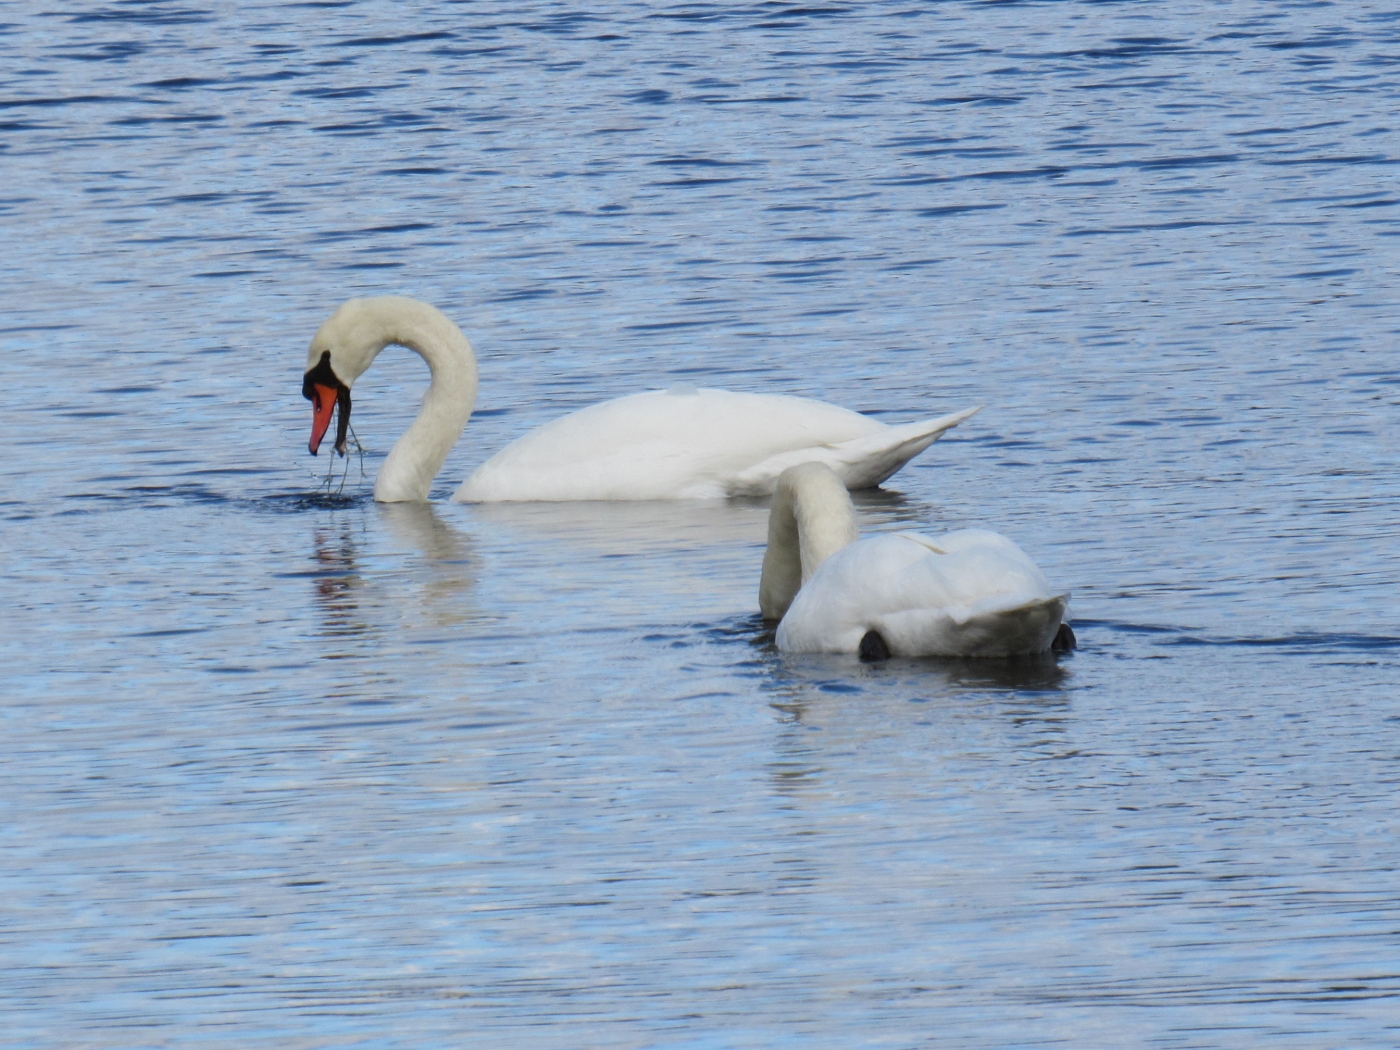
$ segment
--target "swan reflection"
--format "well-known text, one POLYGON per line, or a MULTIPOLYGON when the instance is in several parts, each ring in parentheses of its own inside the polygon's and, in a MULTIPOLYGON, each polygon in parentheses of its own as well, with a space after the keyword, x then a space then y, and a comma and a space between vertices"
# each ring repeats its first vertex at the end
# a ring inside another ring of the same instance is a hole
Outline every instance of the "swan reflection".
POLYGON ((374 505, 384 529, 369 528, 361 515, 316 525, 312 532, 313 587, 322 617, 322 636, 342 639, 372 635, 404 622, 405 613, 423 615, 431 625, 440 626, 461 622, 473 613, 468 598, 476 582, 476 561, 470 540, 452 525, 442 520, 430 504, 404 504, 374 505))
POLYGON ((844 697, 857 704, 867 695, 900 696, 916 703, 957 703, 972 695, 1002 694, 999 698, 1022 707, 1066 706, 1071 695, 1072 673, 1065 658, 1053 653, 1013 658, 896 658, 877 663, 863 663, 847 654, 784 654, 773 645, 772 624, 749 624, 750 644, 764 652, 763 664, 767 671, 762 687, 783 722, 802 724, 813 709, 826 709, 844 697))
POLYGON ((769 775, 774 796, 801 810, 801 801, 852 790, 846 772, 851 754, 861 754, 867 771, 877 769, 882 776, 869 797, 887 800, 925 795, 940 769, 955 767, 971 751, 989 747, 1014 750, 1032 759, 1062 758, 1076 753, 1072 673, 1054 654, 1008 659, 895 659, 879 664, 860 664, 849 657, 833 655, 787 655, 771 650, 762 687, 775 714, 769 775))
POLYGON ((335 527, 317 527, 314 532, 313 560, 318 568, 313 578, 316 601, 322 612, 323 623, 322 634, 328 637, 352 637, 364 634, 370 627, 360 615, 359 594, 364 582, 359 572, 356 542, 350 523, 344 522, 335 527))
POLYGON ((579 554, 611 555, 669 551, 720 551, 762 543, 767 534, 767 499, 734 499, 730 500, 642 501, 588 501, 553 503, 490 503, 462 505, 462 511, 477 523, 505 530, 527 543, 562 545, 579 554))
POLYGON ((775 654, 772 688, 789 698, 787 702, 812 693, 829 694, 847 689, 858 692, 863 684, 879 685, 881 689, 902 688, 921 696, 958 695, 973 691, 1029 693, 1059 692, 1067 685, 1072 674, 1055 653, 1009 658, 895 658, 877 663, 862 663, 847 654, 775 654))
POLYGON ((570 631, 581 626, 650 632, 680 623, 689 624, 754 606, 754 584, 767 522, 764 501, 747 501, 683 501, 455 504, 442 509, 470 530, 482 549, 482 601, 511 621, 533 632, 570 631))
POLYGON ((432 504, 425 502, 405 502, 389 504, 376 504, 376 511, 387 527, 387 533, 401 552, 416 555, 406 575, 414 584, 419 597, 418 607, 428 614, 434 624, 441 626, 463 622, 474 614, 474 608, 467 598, 477 581, 477 561, 470 539, 451 524, 442 519, 432 504))

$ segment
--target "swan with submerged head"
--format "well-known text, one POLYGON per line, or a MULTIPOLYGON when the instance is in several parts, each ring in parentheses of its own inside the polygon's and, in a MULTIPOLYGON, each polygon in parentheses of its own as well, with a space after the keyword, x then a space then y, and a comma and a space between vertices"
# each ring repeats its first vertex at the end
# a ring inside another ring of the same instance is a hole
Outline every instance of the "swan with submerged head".
POLYGON ((839 477, 823 463, 807 463, 784 470, 776 482, 760 586, 760 610, 766 619, 779 621, 775 640, 780 650, 799 653, 853 653, 866 660, 905 657, 1020 656, 1074 647, 1073 631, 1062 621, 1069 594, 1053 592, 1041 572, 1015 543, 995 533, 973 528, 933 537, 907 531, 858 540, 854 506, 839 477))
MULTIPOLYGON (((807 399, 686 387, 630 395, 579 410, 525 434, 477 468, 451 497, 461 502, 677 499, 770 494, 784 468, 811 460, 825 463, 852 489, 877 486, 944 433, 976 412, 975 408, 920 423, 890 426, 841 407, 807 399)), ((409 298, 389 296, 349 300, 324 322, 311 341, 302 392, 315 408, 309 450, 315 454, 338 409, 336 452, 345 454, 353 384, 387 345, 402 345, 420 354, 430 367, 431 381, 418 416, 390 451, 375 480, 374 499, 385 502, 425 500, 432 481, 471 416, 479 380, 472 346, 456 325, 436 308, 409 298)))

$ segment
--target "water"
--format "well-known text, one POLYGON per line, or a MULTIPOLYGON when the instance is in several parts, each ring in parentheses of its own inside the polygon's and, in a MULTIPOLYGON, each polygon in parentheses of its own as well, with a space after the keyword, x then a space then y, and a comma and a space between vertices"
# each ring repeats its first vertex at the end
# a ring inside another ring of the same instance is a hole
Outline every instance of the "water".
POLYGON ((1400 17, 1384 3, 934 3, 915 5, 200 4, 8 5, 0 25, 3 413, 3 798, 0 941, 7 1040, 15 1047, 670 1047, 1389 1046, 1400 1042, 1396 512, 1397 81, 1400 17), (1080 650, 1060 660, 972 664, 781 657, 755 613, 765 505, 468 507, 444 499, 477 462, 528 427, 602 398, 681 381, 822 397, 899 422, 984 403, 987 408, 858 505, 863 530, 991 526, 1017 539, 1073 600, 1080 650), (356 427, 369 452, 337 496, 322 496, 299 379, 309 335, 343 297, 391 291, 433 301, 463 326, 482 360, 480 408, 424 507, 373 505, 367 479, 414 411, 427 373, 410 353, 387 352, 356 386, 356 427))

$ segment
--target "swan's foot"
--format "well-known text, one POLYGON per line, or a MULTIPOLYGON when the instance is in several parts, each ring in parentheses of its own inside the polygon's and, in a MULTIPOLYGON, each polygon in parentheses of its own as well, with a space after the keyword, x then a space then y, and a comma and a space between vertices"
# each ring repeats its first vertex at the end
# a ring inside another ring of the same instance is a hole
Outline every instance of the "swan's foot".
POLYGON ((864 662, 875 662, 890 659, 891 653, 883 637, 876 630, 870 630, 862 637, 858 651, 859 659, 864 662))
POLYGON ((1076 649, 1077 644, 1075 635, 1068 623, 1061 623, 1051 646, 1051 652, 1068 652, 1076 649))

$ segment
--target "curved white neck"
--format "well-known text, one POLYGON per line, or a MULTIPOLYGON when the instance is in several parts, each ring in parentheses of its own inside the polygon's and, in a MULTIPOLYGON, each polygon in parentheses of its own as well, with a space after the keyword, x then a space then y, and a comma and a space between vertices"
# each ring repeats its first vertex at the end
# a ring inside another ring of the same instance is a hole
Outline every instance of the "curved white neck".
POLYGON ((351 386, 386 345, 401 345, 418 353, 428 364, 432 379, 417 418, 393 446, 375 480, 374 497, 379 502, 425 501, 432 482, 472 413, 479 380, 471 344, 452 321, 433 306, 405 297, 387 296, 347 301, 326 323, 313 341, 311 351, 312 364, 323 348, 332 350, 332 366, 343 383, 351 386))
POLYGON ((381 502, 426 500, 433 480, 470 418, 478 388, 478 373, 471 346, 463 334, 441 314, 433 311, 438 316, 419 319, 402 318, 388 342, 402 345, 418 353, 428 364, 432 378, 416 419, 394 445, 379 472, 374 487, 374 498, 381 502))
POLYGON ((807 463, 786 469, 778 478, 770 512, 768 542, 763 564, 759 596, 761 613, 766 619, 780 620, 801 588, 825 559, 858 538, 854 508, 844 485, 834 471, 823 464, 807 463))

